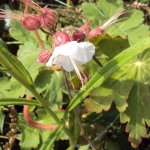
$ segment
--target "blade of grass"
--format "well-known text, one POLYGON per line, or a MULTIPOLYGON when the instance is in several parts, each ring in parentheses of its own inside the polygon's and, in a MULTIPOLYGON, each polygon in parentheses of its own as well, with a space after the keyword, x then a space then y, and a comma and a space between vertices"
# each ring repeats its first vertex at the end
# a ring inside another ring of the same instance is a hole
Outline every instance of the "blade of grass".
POLYGON ((35 100, 29 101, 27 99, 23 98, 16 98, 18 99, 12 98, 4 98, 2 99, 1 97, 0 102, 0 106, 16 105, 29 105, 33 106, 42 107, 42 105, 36 101, 35 100))

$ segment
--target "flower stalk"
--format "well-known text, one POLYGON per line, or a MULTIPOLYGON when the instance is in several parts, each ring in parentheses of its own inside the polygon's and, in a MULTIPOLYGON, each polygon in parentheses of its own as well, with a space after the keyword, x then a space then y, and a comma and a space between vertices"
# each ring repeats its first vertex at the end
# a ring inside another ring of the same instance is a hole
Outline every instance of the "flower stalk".
POLYGON ((44 49, 44 45, 42 40, 41 39, 37 30, 34 31, 34 32, 37 40, 39 44, 40 48, 40 49, 44 49))
MULTIPOLYGON (((53 130, 57 128, 57 125, 46 125, 35 122, 30 118, 29 109, 29 105, 25 105, 24 108, 24 112, 23 110, 24 114, 24 117, 27 123, 31 126, 35 128, 47 130, 53 130)), ((32 97, 33 96, 26 96, 26 97, 29 101, 32 97)))

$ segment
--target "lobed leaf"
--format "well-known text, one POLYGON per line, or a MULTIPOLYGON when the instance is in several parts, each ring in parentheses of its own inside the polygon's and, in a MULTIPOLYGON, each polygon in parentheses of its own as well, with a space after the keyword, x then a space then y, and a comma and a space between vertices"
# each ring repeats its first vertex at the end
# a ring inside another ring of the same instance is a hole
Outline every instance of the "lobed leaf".
POLYGON ((86 96, 88 96, 89 92, 93 89, 97 87, 100 87, 113 73, 119 69, 126 63, 132 59, 136 56, 141 53, 146 49, 150 47, 150 39, 148 38, 142 40, 140 40, 142 41, 130 47, 119 54, 115 57, 108 63, 99 71, 96 72, 91 79, 80 91, 73 99, 67 109, 67 110, 71 111, 74 108, 80 103, 81 103, 86 96))
POLYGON ((149 127, 150 125, 150 116, 149 118, 150 109, 149 111, 150 106, 150 102, 149 104, 150 98, 150 74, 149 76, 150 67, 149 62, 150 64, 150 49, 149 49, 144 53, 142 54, 132 66, 136 74, 135 75, 134 85, 131 90, 129 96, 127 100, 128 104, 128 109, 127 107, 126 111, 121 114, 121 121, 122 123, 126 123, 127 121, 126 131, 129 132, 129 141, 130 141, 132 146, 135 147, 137 147, 140 143, 142 139, 142 137, 146 137, 147 136, 146 123, 149 127))

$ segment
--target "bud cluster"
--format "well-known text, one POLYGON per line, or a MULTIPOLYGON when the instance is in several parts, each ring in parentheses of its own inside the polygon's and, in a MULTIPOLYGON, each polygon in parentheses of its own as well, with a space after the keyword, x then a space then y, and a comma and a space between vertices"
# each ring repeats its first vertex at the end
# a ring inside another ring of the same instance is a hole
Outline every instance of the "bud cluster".
POLYGON ((40 27, 45 28, 49 30, 53 30, 55 27, 58 20, 57 14, 51 9, 46 6, 43 8, 41 8, 41 12, 40 12, 36 14, 17 14, 10 11, 5 10, 1 9, 0 10, 0 20, 5 19, 14 19, 20 21, 20 22, 26 30, 32 31, 35 30, 42 28, 40 27))

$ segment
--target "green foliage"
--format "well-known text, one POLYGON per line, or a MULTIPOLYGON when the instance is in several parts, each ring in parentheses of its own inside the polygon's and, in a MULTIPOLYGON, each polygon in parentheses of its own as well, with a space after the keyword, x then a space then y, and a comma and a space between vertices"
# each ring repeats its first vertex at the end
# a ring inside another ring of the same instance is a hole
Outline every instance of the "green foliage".
MULTIPOLYGON (((144 20, 144 15, 142 11, 136 10, 129 10, 122 16, 117 20, 121 20, 117 22, 116 23, 111 25, 105 32, 111 36, 113 37, 120 36, 124 38, 129 37, 128 39, 130 44, 134 44, 136 42, 140 41, 142 37, 148 37, 149 35, 149 30, 148 26, 146 26, 142 25, 142 24, 144 20)), ((97 4, 91 3, 83 3, 82 7, 83 9, 83 13, 88 19, 92 21, 93 28, 94 27, 101 26, 112 16, 118 12, 123 9, 123 2, 122 0, 110 1, 105 0, 103 1, 98 1, 98 3, 97 4)))
POLYGON ((139 57, 134 64, 134 71, 135 73, 134 84, 131 90, 127 99, 128 104, 129 106, 126 110, 126 111, 122 113, 121 118, 121 122, 126 123, 124 122, 128 122, 127 126, 126 127, 126 131, 129 132, 129 139, 131 142, 133 147, 137 147, 140 143, 142 139, 142 137, 146 137, 147 135, 146 127, 145 126, 145 122, 149 127, 150 125, 149 110, 150 104, 149 106, 150 94, 150 90, 149 92, 150 86, 149 82, 150 80, 150 76, 148 72, 149 72, 150 68, 149 64, 150 58, 149 60, 150 53, 149 49, 139 57))
POLYGON ((20 42, 23 43, 28 41, 32 43, 37 43, 37 40, 36 42, 34 34, 35 33, 26 31, 20 23, 16 21, 14 21, 13 20, 12 25, 9 31, 10 35, 15 39, 20 42))
POLYGON ((62 72, 48 70, 44 69, 46 70, 41 70, 38 75, 35 81, 35 85, 37 89, 47 100, 48 105, 55 110, 59 110, 57 109, 61 108, 62 104, 63 94, 63 77, 62 72), (57 85, 56 83, 57 80, 57 85))
POLYGON ((98 1, 97 5, 93 3, 83 3, 82 7, 83 11, 83 13, 88 19, 93 21, 93 26, 96 27, 98 26, 100 21, 105 21, 109 18, 115 14, 120 10, 123 9, 123 1, 121 0, 117 0, 113 2, 110 0, 106 1, 106 0, 102 1, 98 1))
POLYGON ((80 145, 79 150, 89 150, 89 145, 83 145, 85 146, 81 146, 80 145))
POLYGON ((113 38, 107 35, 106 35, 102 38, 104 39, 101 39, 97 45, 97 49, 96 53, 97 57, 102 55, 102 54, 107 56, 110 59, 117 55, 118 54, 125 49, 129 47, 129 44, 127 39, 124 39, 119 37, 113 38))
MULTIPOLYGON (((33 148, 38 148, 39 150, 43 150, 43 146, 44 147, 51 146, 53 147, 54 141, 52 142, 50 138, 52 138, 54 133, 55 140, 62 139, 62 140, 67 139, 66 135, 62 132, 61 131, 61 135, 59 135, 62 128, 59 129, 55 131, 50 131, 37 129, 32 127, 26 123, 22 114, 20 114, 19 119, 19 130, 21 133, 19 138, 20 140, 20 146, 22 150, 31 150, 33 148), (42 145, 46 142, 47 142, 47 145, 42 145), (49 141, 46 141, 47 139, 48 137, 49 141), (55 133, 56 131, 57 133, 56 135, 55 133)), ((39 115, 37 116, 32 112, 31 111, 30 115, 32 119, 33 120, 39 123, 50 125, 54 125, 55 123, 52 118, 49 117, 49 116, 44 110, 40 109, 36 112, 39 115)), ((59 117, 62 117, 63 113, 61 112, 56 112, 59 117)), ((49 150, 47 149, 49 148, 45 149, 44 150, 49 150)))
POLYGON ((28 105, 41 107, 41 103, 40 105, 37 101, 34 100, 30 101, 28 99, 22 98, 0 98, 0 106, 15 105, 28 105))
MULTIPOLYGON (((127 106, 126 101, 125 101, 128 96, 129 91, 132 86, 132 80, 135 80, 130 77, 133 77, 136 72, 136 71, 132 73, 131 69, 128 70, 124 69, 127 74, 130 70, 131 74, 129 75, 124 75, 124 71, 119 75, 117 75, 119 79, 119 82, 123 82, 120 85, 117 80, 115 84, 114 83, 114 79, 116 80, 116 78, 114 78, 108 85, 107 83, 107 87, 112 86, 113 88, 109 90, 105 88, 106 89, 101 88, 97 90, 103 89, 102 90, 102 92, 100 92, 94 91, 97 87, 101 86, 105 82, 109 82, 108 78, 114 74, 118 70, 123 67, 123 65, 129 62, 129 67, 133 67, 134 64, 136 67, 136 62, 130 64, 130 61, 133 60, 140 54, 150 46, 150 39, 148 38, 133 46, 125 50, 115 57, 106 65, 105 65, 103 69, 98 72, 96 72, 89 82, 85 85, 83 89, 74 97, 68 108, 68 111, 70 111, 83 101, 83 100, 89 93, 92 89, 94 92, 94 94, 92 95, 97 103, 95 104, 101 104, 99 112, 103 109, 107 111, 110 106, 111 102, 114 97, 115 101, 115 102, 119 111, 121 112, 125 110, 127 106)), ((136 137, 136 141, 138 138, 140 137, 136 137)), ((131 137, 134 138, 135 141, 135 137, 131 137)))
POLYGON ((3 129, 4 125, 5 114, 3 113, 3 109, 4 108, 0 107, 0 133, 3 133, 3 129))
POLYGON ((7 49, 5 45, 1 39, 0 44, 1 44, 0 47, 1 45, 0 50, 0 59, 1 57, 0 61, 1 65, 2 65, 7 68, 12 75, 20 82, 24 84, 24 85, 29 87, 32 86, 33 82, 29 73, 24 67, 16 58, 16 57, 11 54, 7 49))
POLYGON ((88 83, 86 84, 85 85, 75 97, 74 97, 69 106, 68 109, 70 111, 75 107, 82 101, 83 101, 83 97, 84 99, 92 89, 100 86, 116 71, 119 69, 126 63, 135 57, 139 54, 143 52, 145 49, 149 48, 150 40, 150 38, 146 38, 146 39, 141 40, 141 42, 134 45, 135 46, 130 47, 119 54, 106 64, 101 70, 96 72, 88 83))
POLYGON ((121 112, 125 111, 128 105, 126 101, 126 100, 133 85, 133 81, 135 74, 134 70, 132 70, 133 65, 128 64, 121 67, 121 70, 116 71, 103 85, 103 86, 97 88, 92 90, 90 93, 90 97, 96 102, 94 103, 100 104, 101 108, 101 112, 104 108, 104 110, 108 110, 110 107, 113 100, 115 101, 117 109, 121 112), (130 71, 131 70, 133 71, 130 71))
MULTIPOLYGON (((72 145, 70 145, 69 150, 73 149, 79 139, 81 132, 83 123, 84 123, 87 128, 87 122, 81 119, 81 110, 86 109, 86 113, 92 115, 90 114, 98 115, 103 112, 109 110, 114 103, 119 114, 121 123, 126 123, 126 130, 129 134, 129 140, 134 148, 140 144, 142 137, 148 137, 147 129, 146 126, 150 128, 150 123, 149 110, 150 106, 149 102, 150 98, 150 78, 149 74, 150 70, 150 46, 149 27, 143 23, 144 19, 144 12, 137 10, 129 10, 117 20, 118 21, 105 30, 104 34, 96 37, 93 41, 96 47, 95 57, 102 62, 103 67, 99 67, 94 61, 91 61, 83 67, 87 72, 91 78, 79 91, 69 87, 72 95, 75 95, 72 100, 68 101, 67 93, 64 84, 64 79, 62 72, 45 67, 42 63, 37 62, 37 58, 40 51, 40 48, 33 32, 26 31, 19 22, 12 22, 12 25, 10 29, 10 35, 20 44, 17 52, 17 56, 15 56, 9 52, 6 44, 0 39, 0 69, 3 73, 3 75, 0 79, 0 106, 13 105, 30 105, 35 107, 30 108, 30 115, 32 120, 42 124, 58 124, 59 126, 55 131, 48 131, 34 128, 27 124, 24 119, 23 114, 19 112, 18 130, 21 132, 19 137, 21 150, 29 150, 33 149, 46 150, 54 149, 54 142, 60 139, 70 140, 72 145), (39 101, 32 100, 30 101, 24 98, 22 98, 27 95, 31 95, 39 101), (69 104, 65 111, 66 112, 57 112, 60 108, 67 107, 63 104, 67 101, 69 104), (81 103, 84 101, 83 106, 81 103)), ((124 4, 122 0, 99 0, 97 4, 84 2, 82 6, 84 16, 91 21, 92 28, 94 28, 102 25, 112 16, 124 8, 124 4)), ((120 150, 120 146, 116 142, 109 138, 105 137, 105 148, 108 150, 120 150)), ((52 44, 51 37, 40 31, 38 31, 46 49, 50 49, 52 44)), ((0 132, 3 131, 4 120, 3 107, 0 108, 0 132)), ((89 149, 89 145, 84 144, 78 149, 85 150, 89 149)), ((90 119, 89 124, 97 121, 99 119, 90 119)), ((75 85, 80 85, 74 79, 75 85)), ((108 118, 104 116, 103 118, 105 122, 108 118)))

